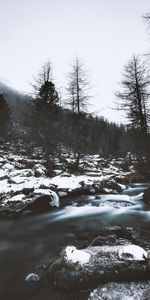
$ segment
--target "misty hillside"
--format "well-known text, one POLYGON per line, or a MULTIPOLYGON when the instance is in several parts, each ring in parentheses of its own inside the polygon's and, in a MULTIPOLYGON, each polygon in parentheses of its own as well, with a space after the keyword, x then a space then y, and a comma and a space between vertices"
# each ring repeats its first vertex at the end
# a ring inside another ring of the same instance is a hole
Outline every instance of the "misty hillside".
POLYGON ((27 111, 28 113, 28 108, 30 100, 30 97, 19 92, 5 84, 1 82, 0 83, 0 94, 2 94, 3 95, 10 112, 11 119, 13 123, 13 126, 17 126, 17 124, 23 124, 26 117, 27 111))
POLYGON ((15 141, 23 139, 26 146, 32 143, 45 149, 50 153, 58 153, 62 149, 66 149, 66 151, 72 151, 79 157, 87 153, 101 153, 105 155, 112 153, 118 153, 122 148, 120 139, 124 139, 124 126, 118 126, 114 123, 110 123, 102 117, 94 117, 90 114, 80 113, 79 115, 72 113, 72 111, 58 105, 51 106, 48 104, 39 103, 31 97, 22 94, 1 83, 0 85, 0 93, 2 94, 7 107, 5 112, 0 111, 2 119, 0 131, 2 137, 10 141, 15 141))
MULTIPOLYGON (((144 141, 137 138, 135 132, 131 129, 124 126, 109 122, 101 116, 94 116, 83 111, 73 111, 65 106, 61 106, 57 103, 52 103, 47 101, 47 86, 43 85, 38 98, 33 98, 18 92, 3 84, 0 84, 0 92, 3 99, 0 109, 0 136, 6 141, 19 145, 21 139, 24 149, 35 147, 42 147, 46 155, 48 154, 61 156, 64 151, 68 153, 73 153, 78 165, 81 158, 85 155, 90 154, 90 155, 97 154, 107 157, 110 155, 123 156, 130 152, 135 153, 142 156, 144 152, 144 141)), ((55 85, 49 81, 50 87, 48 87, 53 94, 53 97, 50 92, 50 99, 54 97, 58 102, 58 95, 55 89, 55 85)))

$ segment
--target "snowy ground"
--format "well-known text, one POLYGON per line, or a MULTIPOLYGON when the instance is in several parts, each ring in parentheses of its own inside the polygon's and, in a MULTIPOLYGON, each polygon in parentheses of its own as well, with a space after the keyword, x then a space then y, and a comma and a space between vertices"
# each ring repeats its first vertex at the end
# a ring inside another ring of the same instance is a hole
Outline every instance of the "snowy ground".
POLYGON ((73 175, 68 170, 68 166, 73 164, 74 162, 73 158, 65 157, 65 164, 58 160, 60 159, 55 159, 55 169, 53 170, 54 176, 50 178, 47 175, 49 171, 43 158, 35 159, 33 155, 31 158, 24 155, 16 155, 9 153, 4 154, 1 150, 0 155, 0 186, 1 208, 5 208, 9 209, 10 205, 14 210, 18 208, 18 204, 28 204, 42 197, 49 197, 50 206, 59 206, 59 198, 75 193, 87 193, 94 194, 99 192, 104 193, 116 193, 127 187, 119 182, 130 180, 135 173, 133 166, 130 166, 128 172, 124 172, 123 168, 124 160, 120 158, 120 159, 105 160, 97 155, 90 156, 86 156, 80 163, 81 174, 73 175))

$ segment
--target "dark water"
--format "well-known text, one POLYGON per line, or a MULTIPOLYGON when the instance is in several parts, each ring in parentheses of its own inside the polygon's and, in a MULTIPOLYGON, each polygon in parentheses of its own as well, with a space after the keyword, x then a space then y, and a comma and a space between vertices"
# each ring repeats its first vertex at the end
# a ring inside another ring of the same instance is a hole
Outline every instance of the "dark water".
POLYGON ((94 197, 96 196, 81 196, 73 197, 67 200, 65 207, 51 212, 34 215, 29 215, 13 220, 0 220, 0 299, 5 300, 25 300, 29 299, 40 300, 66 300, 71 298, 75 300, 83 300, 88 298, 88 292, 77 294, 64 294, 48 289, 43 286, 35 286, 25 282, 25 276, 32 272, 36 272, 35 266, 45 263, 55 257, 60 252, 62 248, 68 245, 75 245, 81 248, 86 242, 78 238, 80 232, 96 232, 103 227, 113 225, 130 226, 134 227, 139 226, 148 228, 150 225, 150 212, 144 206, 141 200, 135 196, 139 194, 149 185, 145 184, 133 184, 121 193, 120 198, 124 195, 129 195, 134 205, 129 206, 125 206, 119 209, 112 207, 99 206, 106 196, 94 197))

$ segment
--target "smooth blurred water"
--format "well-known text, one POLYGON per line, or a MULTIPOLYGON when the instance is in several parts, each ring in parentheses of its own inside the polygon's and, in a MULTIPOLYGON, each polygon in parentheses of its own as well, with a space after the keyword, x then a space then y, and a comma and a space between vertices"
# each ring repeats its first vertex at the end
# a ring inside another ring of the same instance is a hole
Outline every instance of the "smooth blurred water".
MULTIPOLYGON (((60 296, 58 292, 52 290, 50 295, 41 296, 40 291, 30 289, 25 281, 25 276, 31 272, 36 272, 35 266, 46 262, 57 255, 64 246, 76 244, 77 238, 76 234, 77 230, 87 232, 97 232, 102 227, 114 225, 138 227, 150 227, 150 212, 144 206, 141 200, 133 197, 144 191, 148 184, 134 184, 122 192, 120 199, 124 195, 130 196, 135 205, 120 208, 99 206, 102 201, 106 199, 105 195, 93 196, 79 196, 68 198, 64 208, 59 209, 45 213, 34 215, 23 216, 13 220, 0 220, 0 290, 1 294, 0 299, 5 300, 18 300, 33 299, 37 300, 70 299, 70 295, 60 296)), ((76 296, 71 295, 72 299, 81 300, 87 299, 85 294, 76 296)), ((111 201, 112 196, 109 197, 111 201)), ((109 198, 108 194, 107 199, 109 198)))

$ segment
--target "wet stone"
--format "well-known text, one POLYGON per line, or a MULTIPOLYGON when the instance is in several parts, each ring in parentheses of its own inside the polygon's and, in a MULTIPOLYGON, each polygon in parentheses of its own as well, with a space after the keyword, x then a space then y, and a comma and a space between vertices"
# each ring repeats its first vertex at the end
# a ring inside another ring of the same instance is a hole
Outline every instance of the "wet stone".
MULTIPOLYGON (((143 280, 143 278, 150 279, 150 267, 147 261, 146 257, 138 260, 136 260, 137 256, 125 260, 125 259, 119 256, 120 250, 125 248, 121 245, 116 246, 92 246, 81 250, 91 255, 90 259, 85 264, 81 264, 76 261, 76 263, 65 259, 65 252, 62 252, 58 260, 57 260, 49 267, 48 271, 48 275, 51 279, 55 287, 62 289, 83 289, 88 288, 100 283, 104 283, 113 280, 117 281, 124 280, 122 281, 135 280, 143 280)), ((136 251, 138 246, 133 245, 136 251)))

